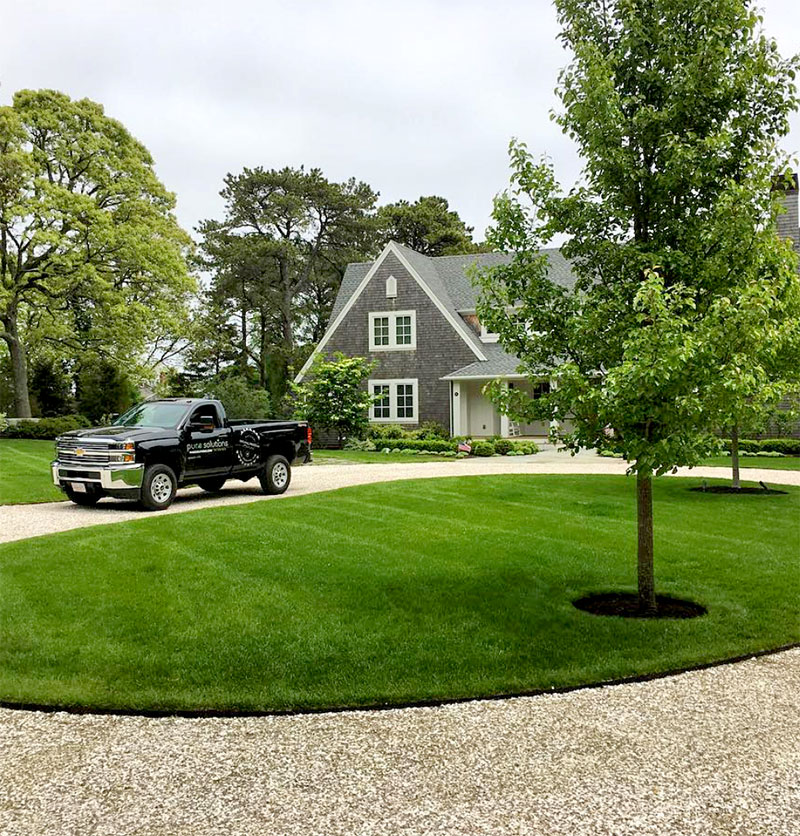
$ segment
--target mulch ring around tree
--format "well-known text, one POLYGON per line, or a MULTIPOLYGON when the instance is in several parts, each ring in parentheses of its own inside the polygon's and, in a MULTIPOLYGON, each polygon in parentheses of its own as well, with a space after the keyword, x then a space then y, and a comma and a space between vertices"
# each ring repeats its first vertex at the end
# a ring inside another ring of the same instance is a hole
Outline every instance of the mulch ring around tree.
POLYGON ((639 604, 639 599, 637 593, 610 592, 591 594, 574 601, 572 605, 581 610, 595 615, 610 616, 617 616, 629 618, 673 618, 682 619, 698 617, 707 613, 706 608, 697 603, 664 595, 656 595, 656 609, 654 613, 641 611, 639 604))
POLYGON ((787 491, 780 490, 763 486, 756 487, 752 486, 748 486, 736 488, 730 485, 703 485, 689 488, 691 491, 717 494, 752 495, 787 495, 787 491))

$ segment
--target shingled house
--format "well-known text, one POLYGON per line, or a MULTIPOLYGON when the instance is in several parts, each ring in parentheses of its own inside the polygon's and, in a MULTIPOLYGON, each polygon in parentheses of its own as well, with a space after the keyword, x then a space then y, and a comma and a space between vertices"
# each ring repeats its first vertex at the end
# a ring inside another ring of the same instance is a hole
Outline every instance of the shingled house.
MULTIPOLYGON (((488 267, 507 262, 510 256, 499 253, 437 257, 428 257, 395 242, 390 242, 374 262, 348 265, 335 303, 327 332, 295 380, 299 382, 308 371, 315 354, 340 351, 350 356, 366 356, 377 363, 368 387, 377 399, 370 411, 370 422, 403 424, 411 427, 433 419, 457 435, 482 436, 546 436, 549 427, 542 423, 514 425, 481 392, 485 383, 496 378, 531 392, 531 384, 518 371, 518 360, 504 351, 493 334, 483 328, 476 314, 476 291, 469 277, 470 266, 488 267)), ((778 234, 791 239, 800 253, 797 175, 784 200, 787 211, 778 218, 778 234)), ((559 249, 548 249, 549 279, 570 289, 577 278, 559 249)), ((537 386, 548 387, 551 381, 541 381, 537 386)), ((800 435, 800 423, 791 434, 800 435)))
MULTIPOLYGON (((503 379, 508 385, 531 389, 525 378, 517 371, 518 360, 504 351, 494 335, 483 329, 476 313, 476 292, 467 273, 471 266, 488 267, 507 261, 509 256, 498 253, 436 257, 427 257, 396 242, 390 242, 374 262, 348 265, 333 309, 329 327, 314 353, 340 351, 351 356, 366 356, 377 363, 369 384, 370 392, 378 398, 371 409, 370 421, 414 426, 435 419, 453 434, 475 436, 546 435, 548 427, 544 423, 514 425, 481 392, 483 385, 491 379, 503 379)), ((547 250, 550 280, 571 288, 576 278, 558 249, 547 250)), ((299 382, 310 368, 313 354, 295 378, 299 382)))

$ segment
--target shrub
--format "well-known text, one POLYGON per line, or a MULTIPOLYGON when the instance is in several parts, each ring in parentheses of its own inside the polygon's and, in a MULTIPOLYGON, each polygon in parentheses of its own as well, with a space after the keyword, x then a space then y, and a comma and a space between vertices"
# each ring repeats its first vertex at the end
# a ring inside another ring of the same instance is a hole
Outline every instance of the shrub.
MULTIPOLYGON (((745 439, 739 439, 739 453, 755 453, 762 451, 778 452, 785 455, 796 456, 800 456, 800 439, 788 438, 780 438, 776 439, 763 439, 759 440, 745 439)), ((724 444, 726 450, 730 451, 731 443, 730 439, 723 439, 722 443, 724 444)))
POLYGON ((425 440, 402 438, 391 440, 393 451, 403 449, 420 451, 425 450, 431 453, 441 453, 449 451, 456 451, 457 447, 456 443, 450 440, 425 440))
POLYGON ((480 457, 491 457, 495 452, 495 445, 491 442, 487 440, 476 442, 472 447, 472 455, 480 457))
POLYGON ((10 424, 3 433, 4 437, 10 438, 33 439, 53 439, 60 435, 74 430, 88 427, 92 425, 87 418, 81 415, 70 415, 44 418, 37 421, 25 420, 10 424))
POLYGON ((436 421, 427 421, 422 423, 416 433, 417 437, 424 440, 431 439, 449 440, 449 432, 443 425, 436 421))
POLYGON ((5 413, 0 413, 0 435, 6 430, 8 426, 8 422, 7 422, 5 413))
POLYGON ((409 435, 398 425, 388 424, 372 424, 367 431, 367 437, 375 440, 394 439, 404 438, 409 435))
POLYGON ((376 450, 376 445, 369 439, 359 440, 361 439, 348 439, 343 449, 368 452, 372 452, 376 450))
POLYGON ((494 442, 495 452, 500 455, 505 455, 517 449, 515 443, 509 439, 502 438, 494 442))

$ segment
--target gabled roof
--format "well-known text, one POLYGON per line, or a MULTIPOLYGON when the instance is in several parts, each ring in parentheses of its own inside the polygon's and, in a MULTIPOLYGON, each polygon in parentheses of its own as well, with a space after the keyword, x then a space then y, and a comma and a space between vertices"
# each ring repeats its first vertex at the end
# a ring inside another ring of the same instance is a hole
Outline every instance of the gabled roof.
MULTIPOLYGON (((406 267, 473 352, 477 361, 445 378, 477 376, 515 376, 518 363, 517 359, 505 353, 500 345, 482 342, 479 337, 463 320, 459 313, 475 312, 479 291, 473 286, 471 277, 474 267, 480 269, 508 263, 512 256, 504 253, 485 253, 435 257, 425 256, 397 242, 390 242, 374 262, 348 264, 332 310, 330 324, 323 338, 295 379, 298 383, 309 367, 315 354, 321 350, 338 327, 349 309, 366 286, 379 265, 389 253, 393 253, 406 267)), ((542 250, 548 257, 548 277, 555 283, 570 289, 574 286, 576 278, 568 262, 556 247, 542 250)))

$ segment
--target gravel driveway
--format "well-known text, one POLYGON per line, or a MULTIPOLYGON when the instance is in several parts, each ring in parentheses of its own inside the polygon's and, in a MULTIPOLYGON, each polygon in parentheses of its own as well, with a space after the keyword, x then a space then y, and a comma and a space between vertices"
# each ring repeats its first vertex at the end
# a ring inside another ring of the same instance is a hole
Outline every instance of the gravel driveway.
MULTIPOLYGON (((431 478, 447 476, 523 473, 532 474, 625 474, 626 465, 621 460, 602 458, 590 452, 572 456, 551 449, 534 456, 524 457, 504 457, 421 463, 363 464, 342 464, 293 468, 292 483, 287 493, 279 497, 264 495, 256 479, 243 483, 231 480, 219 495, 211 496, 196 488, 182 489, 172 507, 158 514, 168 514, 226 505, 277 499, 356 485, 415 478, 431 478)), ((68 502, 0 506, 0 543, 82 527, 119 522, 148 516, 132 503, 104 498, 95 508, 80 507, 68 502)), ((749 469, 742 472, 742 479, 777 484, 800 485, 800 472, 749 469)), ((678 475, 690 475, 699 478, 726 478, 730 474, 725 468, 681 469, 678 475)))
POLYGON ((218 836, 222 834, 346 836, 528 834, 644 836, 651 835, 795 836, 800 830, 800 718, 800 649, 646 683, 527 698, 469 703, 438 708, 241 719, 156 719, 0 710, 0 833, 10 836, 111 836, 218 836))

